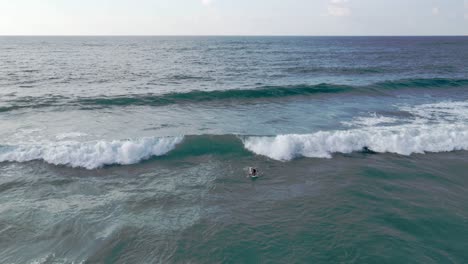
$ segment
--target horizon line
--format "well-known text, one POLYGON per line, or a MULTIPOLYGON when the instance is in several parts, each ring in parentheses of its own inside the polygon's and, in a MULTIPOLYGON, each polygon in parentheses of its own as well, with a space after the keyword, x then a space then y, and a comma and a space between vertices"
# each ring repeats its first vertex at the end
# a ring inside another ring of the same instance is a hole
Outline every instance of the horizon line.
POLYGON ((179 34, 181 35, 173 34, 75 34, 64 34, 60 35, 48 34, 22 34, 4 35, 0 34, 0 37, 468 37, 468 34, 462 35, 444 35, 440 34, 434 35, 425 35, 421 34, 409 35, 411 34, 395 35, 385 34, 379 35, 375 34, 365 35, 317 35, 295 34, 274 34, 270 35, 266 34, 248 34, 244 35, 230 34, 222 34, 218 35, 214 34, 201 35, 179 34))

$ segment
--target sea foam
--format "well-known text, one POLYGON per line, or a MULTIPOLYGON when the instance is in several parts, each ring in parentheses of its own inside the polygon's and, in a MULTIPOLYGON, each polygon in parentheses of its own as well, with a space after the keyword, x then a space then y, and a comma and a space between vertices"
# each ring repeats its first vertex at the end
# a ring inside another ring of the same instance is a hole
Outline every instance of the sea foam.
POLYGON ((409 155, 414 153, 437 152, 445 152, 457 150, 468 150, 468 126, 459 124, 418 125, 413 124, 384 127, 372 127, 347 130, 325 131, 302 135, 293 134, 285 135, 280 135, 273 137, 248 137, 243 140, 246 148, 251 151, 257 154, 267 156, 273 159, 286 161, 300 157, 323 158, 331 158, 333 153, 349 153, 361 150, 366 147, 375 152, 384 153, 393 153, 403 155, 409 155))
POLYGON ((64 165, 76 168, 80 167, 88 169, 94 169, 109 165, 116 164, 125 165, 134 164, 151 157, 164 155, 173 149, 182 141, 183 137, 167 137, 165 138, 145 138, 134 140, 124 140, 80 142, 74 141, 45 142, 34 144, 28 144, 16 146, 0 146, 0 162, 23 162, 35 160, 42 160, 48 163, 56 165, 64 165))

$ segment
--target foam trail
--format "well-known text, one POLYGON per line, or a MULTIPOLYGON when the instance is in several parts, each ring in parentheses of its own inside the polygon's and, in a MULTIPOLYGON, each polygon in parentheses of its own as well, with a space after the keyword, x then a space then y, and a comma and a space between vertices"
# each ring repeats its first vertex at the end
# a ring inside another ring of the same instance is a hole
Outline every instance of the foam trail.
POLYGON ((312 134, 300 135, 293 134, 287 135, 281 135, 273 137, 248 137, 243 140, 246 148, 251 151, 257 154, 267 156, 273 159, 287 161, 298 157, 331 158, 333 153, 350 153, 356 151, 361 151, 365 146, 373 151, 381 153, 394 153, 404 155, 409 155, 414 153, 437 152, 445 152, 457 150, 468 150, 468 126, 460 124, 418 125, 410 124, 412 125, 406 125, 386 127, 376 127, 339 131, 323 131, 312 134))
POLYGON ((77 138, 87 136, 87 134, 86 133, 76 132, 70 132, 68 133, 64 133, 56 135, 56 138, 59 140, 61 140, 73 138, 77 138))
POLYGON ((94 169, 102 167, 106 165, 118 164, 125 165, 134 164, 151 157, 164 155, 173 149, 182 141, 183 137, 168 137, 166 138, 144 138, 136 140, 93 141, 89 142, 66 141, 62 142, 45 142, 41 144, 30 144, 18 146, 0 146, 0 162, 23 162, 35 160, 42 160, 48 163, 56 165, 67 165, 75 168, 80 167, 88 169, 94 169))
POLYGON ((344 125, 351 127, 355 126, 362 127, 371 127, 380 125, 396 123, 401 121, 403 121, 396 118, 388 117, 384 116, 380 116, 375 113, 372 113, 370 117, 358 117, 354 118, 351 122, 347 121, 340 122, 344 125))

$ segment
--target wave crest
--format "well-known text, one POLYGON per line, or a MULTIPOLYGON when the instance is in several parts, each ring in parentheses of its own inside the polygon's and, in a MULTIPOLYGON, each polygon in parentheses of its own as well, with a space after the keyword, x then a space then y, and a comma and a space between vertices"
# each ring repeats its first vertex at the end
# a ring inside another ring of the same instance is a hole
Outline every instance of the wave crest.
POLYGON ((32 144, 17 146, 0 146, 0 162, 23 162, 37 160, 42 160, 50 164, 71 166, 75 168, 80 167, 88 169, 94 169, 109 165, 117 164, 124 165, 135 164, 150 157, 163 155, 174 149, 176 145, 182 141, 183 137, 169 137, 165 138, 144 138, 136 140, 123 140, 105 141, 79 142, 74 141, 56 142, 51 142, 39 144, 32 144))
POLYGON ((367 148, 375 152, 382 153, 393 153, 403 155, 408 155, 416 153, 435 152, 445 152, 457 150, 468 150, 468 126, 464 125, 444 124, 439 125, 426 125, 422 126, 414 125, 405 125, 390 127, 377 127, 339 131, 323 131, 312 134, 300 135, 291 134, 289 135, 280 135, 273 137, 249 137, 244 139, 244 144, 247 149, 257 154, 269 157, 273 159, 286 161, 300 157, 323 158, 331 158, 333 153, 349 153, 361 150, 367 148))

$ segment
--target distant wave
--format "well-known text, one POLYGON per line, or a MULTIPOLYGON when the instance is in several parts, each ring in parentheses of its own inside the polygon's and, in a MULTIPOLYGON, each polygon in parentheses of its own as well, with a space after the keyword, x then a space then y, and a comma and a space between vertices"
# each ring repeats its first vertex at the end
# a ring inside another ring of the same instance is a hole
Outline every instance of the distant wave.
POLYGON ((382 67, 324 67, 302 66, 298 66, 296 67, 291 67, 286 69, 286 72, 290 73, 299 74, 308 74, 321 73, 341 75, 355 75, 374 74, 385 73, 390 70, 382 67))
POLYGON ((337 93, 352 89, 352 86, 322 84, 312 85, 278 86, 268 86, 256 89, 238 89, 226 90, 204 91, 193 91, 181 93, 170 93, 159 95, 142 95, 88 98, 77 99, 76 103, 85 106, 117 106, 140 105, 158 106, 185 103, 195 103, 215 101, 230 100, 260 99, 263 98, 277 98, 295 96, 302 96, 315 94, 332 93, 337 93))
POLYGON ((188 92, 170 93, 158 95, 152 94, 140 94, 116 96, 83 97, 79 98, 72 98, 60 96, 38 97, 30 97, 5 100, 0 107, 0 112, 4 112, 16 110, 24 108, 63 107, 76 107, 84 109, 91 109, 111 107, 140 106, 159 106, 188 103, 193 104, 211 102, 237 101, 261 99, 276 99, 297 96, 309 96, 323 94, 349 93, 351 92, 368 94, 383 93, 391 90, 409 88, 435 88, 468 87, 468 79, 437 79, 411 79, 395 81, 387 81, 365 86, 356 86, 329 84, 305 85, 277 86, 266 86, 255 89, 240 89, 205 91, 200 91, 196 90, 188 92))
POLYGON ((36 160, 42 160, 51 164, 94 169, 109 165, 124 165, 135 164, 155 156, 164 156, 168 158, 181 159, 192 156, 210 155, 231 157, 253 155, 253 154, 265 156, 275 160, 286 161, 301 157, 318 158, 331 158, 334 153, 349 153, 362 151, 380 153, 393 153, 403 155, 410 155, 415 153, 438 152, 448 152, 458 150, 468 150, 468 126, 459 124, 418 125, 414 124, 374 127, 365 127, 357 129, 326 131, 300 135, 294 134, 271 136, 202 135, 180 137, 150 138, 130 140, 79 142, 71 141, 21 145, 17 146, 0 146, 0 162, 24 162, 36 160))
POLYGON ((395 89, 410 88, 438 88, 457 87, 468 86, 468 79, 454 79, 436 78, 431 79, 408 79, 392 81, 388 81, 382 82, 375 84, 375 88, 395 89))
POLYGON ((226 90, 204 91, 193 91, 181 93, 170 93, 159 95, 140 95, 92 98, 81 98, 75 102, 84 106, 115 106, 142 105, 157 106, 182 103, 195 103, 215 101, 278 98, 297 96, 308 96, 318 94, 353 92, 362 92, 366 93, 379 92, 386 92, 384 90, 404 88, 438 88, 468 86, 468 79, 408 79, 410 80, 390 81, 382 82, 367 86, 354 86, 330 84, 304 85, 280 86, 266 86, 255 89, 238 89, 226 90))

